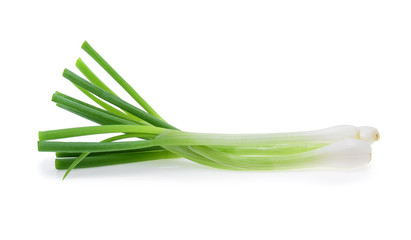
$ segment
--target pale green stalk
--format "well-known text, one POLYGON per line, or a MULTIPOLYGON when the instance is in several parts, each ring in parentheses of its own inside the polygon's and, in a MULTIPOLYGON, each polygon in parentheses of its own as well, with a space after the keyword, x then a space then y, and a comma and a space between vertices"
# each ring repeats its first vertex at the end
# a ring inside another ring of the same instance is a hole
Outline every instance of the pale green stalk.
POLYGON ((276 144, 315 143, 332 143, 342 139, 346 139, 351 138, 355 139, 359 138, 359 132, 357 128, 352 126, 337 126, 335 127, 320 130, 301 132, 278 133, 264 134, 222 134, 202 133, 182 132, 184 131, 167 130, 157 136, 154 140, 155 144, 162 146, 175 145, 185 145, 234 146, 259 147, 268 146, 275 146, 276 144))

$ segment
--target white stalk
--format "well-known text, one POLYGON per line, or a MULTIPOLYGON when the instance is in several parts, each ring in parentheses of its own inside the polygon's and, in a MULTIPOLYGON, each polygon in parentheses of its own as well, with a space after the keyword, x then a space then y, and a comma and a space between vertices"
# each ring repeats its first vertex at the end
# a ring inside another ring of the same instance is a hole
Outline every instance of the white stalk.
POLYGON ((184 131, 167 130, 158 135, 154 140, 155 144, 162 146, 175 145, 193 145, 238 146, 273 146, 274 144, 301 143, 332 143, 344 139, 360 139, 360 132, 358 128, 353 126, 343 125, 314 131, 294 132, 259 134, 222 134, 202 133, 182 132, 184 131))

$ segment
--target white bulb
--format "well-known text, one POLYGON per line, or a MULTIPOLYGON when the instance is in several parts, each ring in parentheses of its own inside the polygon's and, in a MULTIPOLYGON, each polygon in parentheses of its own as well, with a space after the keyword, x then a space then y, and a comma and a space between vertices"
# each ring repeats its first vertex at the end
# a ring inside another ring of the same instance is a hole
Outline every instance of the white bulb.
POLYGON ((380 135, 377 129, 373 127, 366 126, 362 126, 358 128, 360 132, 360 139, 365 141, 371 144, 376 141, 380 138, 380 135))
POLYGON ((352 168, 361 166, 366 164, 370 162, 371 158, 371 148, 369 143, 365 141, 356 139, 345 139, 329 145, 321 149, 323 152, 320 162, 321 166, 329 167, 344 168, 352 168))

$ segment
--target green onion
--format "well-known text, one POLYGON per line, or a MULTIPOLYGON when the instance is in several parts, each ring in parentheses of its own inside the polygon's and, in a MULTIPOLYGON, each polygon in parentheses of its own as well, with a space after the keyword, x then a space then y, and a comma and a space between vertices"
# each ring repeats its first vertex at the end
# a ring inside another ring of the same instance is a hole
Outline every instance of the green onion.
POLYGON ((369 162, 371 158, 371 144, 381 138, 378 130, 372 127, 365 126, 359 127, 344 125, 312 131, 257 134, 233 134, 199 133, 183 131, 178 129, 167 122, 132 88, 90 44, 84 41, 82 48, 134 99, 139 106, 135 106, 123 100, 106 85, 80 58, 76 61, 76 66, 86 79, 65 68, 62 75, 99 106, 92 105, 58 92, 54 93, 52 100, 59 107, 100 125, 52 130, 39 132, 38 150, 42 152, 55 152, 56 157, 55 164, 56 169, 67 169, 63 179, 75 168, 97 167, 111 165, 182 157, 205 166, 222 169, 237 170, 275 170, 318 167, 339 168, 349 168, 361 166, 369 162), (121 134, 96 142, 85 142, 55 141, 61 139, 94 135, 101 136, 106 134, 121 134), (130 138, 136 139, 130 142, 130 138))

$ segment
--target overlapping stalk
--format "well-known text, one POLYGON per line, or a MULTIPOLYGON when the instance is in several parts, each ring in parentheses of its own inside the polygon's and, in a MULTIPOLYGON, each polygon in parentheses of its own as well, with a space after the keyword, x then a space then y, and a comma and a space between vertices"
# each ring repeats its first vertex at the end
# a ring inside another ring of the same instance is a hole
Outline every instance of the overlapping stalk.
POLYGON ((302 132, 262 134, 218 134, 185 132, 178 129, 165 121, 88 43, 84 41, 83 48, 143 109, 137 107, 123 100, 101 81, 80 58, 75 65, 86 78, 86 80, 66 68, 62 75, 73 84, 100 107, 94 106, 58 92, 54 94, 52 99, 57 106, 100 125, 87 127, 63 129, 39 132, 39 138, 38 147, 39 151, 56 152, 55 165, 57 169, 67 169, 65 176, 75 167, 93 167, 161 159, 178 158, 183 157, 203 165, 216 168, 238 170, 273 170, 307 167, 325 166, 330 167, 353 167, 362 165, 370 161, 371 153, 370 145, 380 137, 376 128, 368 127, 338 126, 321 130, 302 132), (100 142, 61 142, 53 140, 66 138, 108 133, 117 133, 117 136, 105 139, 100 142), (118 141, 124 139, 128 141, 118 141))

